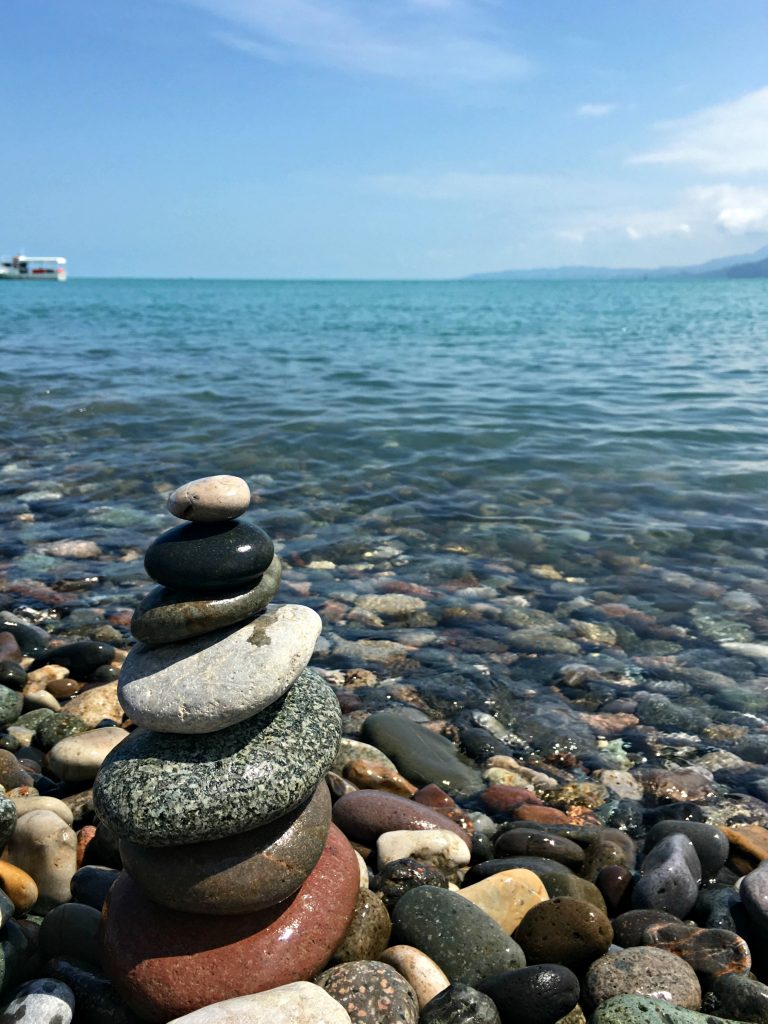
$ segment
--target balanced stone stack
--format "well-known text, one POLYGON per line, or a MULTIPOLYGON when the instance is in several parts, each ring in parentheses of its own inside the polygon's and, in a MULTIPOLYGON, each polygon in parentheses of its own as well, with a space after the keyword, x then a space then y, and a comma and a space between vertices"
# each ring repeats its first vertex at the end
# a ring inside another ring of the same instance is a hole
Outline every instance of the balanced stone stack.
POLYGON ((250 489, 240 478, 219 476, 191 482, 169 496, 169 511, 188 522, 163 533, 148 549, 144 563, 149 575, 159 584, 138 607, 131 627, 138 641, 120 672, 119 698, 128 716, 139 727, 107 757, 95 782, 94 801, 100 820, 118 836, 124 870, 105 904, 102 935, 104 967, 129 1006, 146 1021, 167 1021, 211 1003, 313 977, 325 964, 352 920, 360 878, 352 846, 331 822, 330 795, 324 777, 336 754, 342 720, 336 696, 320 676, 307 667, 321 626, 319 616, 306 606, 269 604, 279 585, 281 569, 270 538, 259 528, 237 518, 250 505, 250 489))

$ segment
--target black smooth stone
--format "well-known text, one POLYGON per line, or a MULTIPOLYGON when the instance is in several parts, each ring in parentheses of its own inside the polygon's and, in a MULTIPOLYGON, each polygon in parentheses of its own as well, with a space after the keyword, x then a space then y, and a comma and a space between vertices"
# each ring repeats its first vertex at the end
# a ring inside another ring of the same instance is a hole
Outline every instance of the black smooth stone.
POLYGON ((576 870, 584 861, 584 852, 578 844, 561 836, 549 834, 533 827, 508 829, 499 835, 494 844, 494 851, 498 857, 521 856, 544 858, 550 858, 576 870))
POLYGON ((91 640, 80 640, 49 649, 35 659, 31 666, 31 671, 49 664, 60 665, 68 669, 72 677, 81 681, 89 680, 93 673, 102 666, 107 665, 115 658, 115 648, 109 644, 91 640))
POLYGON ((471 864, 483 863, 494 858, 492 839, 481 833, 475 832, 472 837, 471 856, 471 864))
POLYGON ((714 826, 705 823, 685 820, 668 820, 657 822, 648 832, 645 842, 645 851, 646 855, 659 843, 670 834, 682 834, 691 841, 699 858, 704 879, 714 878, 719 870, 725 863, 729 853, 729 842, 724 833, 714 826))
POLYGON ((716 884, 702 889, 699 894, 693 912, 694 917, 702 927, 723 929, 731 931, 739 931, 738 926, 733 914, 734 908, 741 905, 741 901, 738 891, 731 885, 716 884))
POLYGON ((501 973, 478 982, 477 988, 491 997, 496 1005, 502 1024, 554 1024, 572 1010, 579 1000, 580 984, 575 974, 568 968, 558 964, 540 964, 501 973))
POLYGON ((61 958, 55 958, 47 962, 44 967, 45 976, 52 977, 67 984, 72 990, 75 996, 78 1024, 104 1024, 108 1021, 112 1024, 142 1024, 141 1019, 135 1016, 125 1005, 107 978, 99 974, 89 965, 83 962, 61 958))
POLYGON ((17 691, 22 690, 27 680, 27 672, 20 664, 10 661, 2 661, 0 664, 0 684, 17 691))
POLYGON ((257 526, 238 520, 229 520, 224 522, 184 524, 166 531, 151 544, 146 553, 144 562, 145 570, 155 581, 172 590, 188 592, 198 595, 243 589, 253 586, 271 563, 274 553, 273 541, 257 526))
POLYGON ((570 869, 559 862, 548 858, 527 856, 515 856, 495 859, 472 865, 463 880, 464 887, 473 884, 500 872, 512 869, 523 868, 530 870, 537 874, 561 872, 571 874, 570 869))
POLYGON ((12 634, 23 654, 29 657, 37 657, 50 646, 51 638, 42 628, 31 624, 21 623, 5 614, 0 613, 0 632, 8 632, 12 634))
POLYGON ((419 1019, 419 1024, 501 1024, 501 1019, 495 1004, 490 997, 469 986, 461 984, 454 984, 439 993, 423 1007, 419 1019))
POLYGON ((447 888, 448 882, 444 874, 438 869, 427 863, 411 858, 405 858, 387 863, 372 879, 371 888, 379 893, 388 910, 392 909, 399 899, 407 892, 414 888, 425 885, 447 888))
POLYGON ((90 680, 95 683, 107 683, 118 679, 119 671, 110 664, 105 664, 96 669, 91 675, 90 680))
POLYGON ((644 815, 646 827, 650 830, 659 821, 669 820, 702 822, 705 818, 704 813, 698 805, 689 801, 681 801, 661 805, 655 808, 646 810, 644 815))
POLYGON ((77 870, 70 881, 73 902, 85 904, 101 911, 108 892, 120 876, 121 872, 115 869, 98 865, 86 865, 77 870))
POLYGON ((642 938, 644 931, 653 925, 672 923, 680 924, 680 919, 674 915, 663 910, 649 909, 638 909, 626 912, 613 919, 614 942, 621 947, 630 947, 643 945, 642 938))

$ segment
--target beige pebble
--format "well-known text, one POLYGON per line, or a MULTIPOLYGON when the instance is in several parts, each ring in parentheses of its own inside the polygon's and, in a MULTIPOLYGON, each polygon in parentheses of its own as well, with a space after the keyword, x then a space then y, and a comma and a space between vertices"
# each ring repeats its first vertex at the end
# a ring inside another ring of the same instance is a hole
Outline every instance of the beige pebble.
POLYGON ((119 703, 117 695, 117 681, 90 688, 80 693, 71 699, 66 705, 66 712, 79 718, 87 725, 92 728, 98 725, 103 719, 107 718, 120 723, 123 718, 123 710, 119 703))
POLYGON ((65 666, 52 665, 45 665, 28 673, 24 689, 25 694, 43 689, 51 682, 68 677, 69 671, 65 666))
POLYGON ((73 815, 71 809, 62 801, 56 798, 36 795, 38 796, 20 797, 12 798, 16 808, 18 818, 34 811, 41 810, 51 811, 59 816, 64 823, 70 826, 73 824, 73 815))
POLYGON ((267 1024, 350 1024, 350 1018, 345 1008, 319 986, 305 981, 300 981, 251 995, 241 996, 215 1003, 174 1019, 170 1024, 267 1024))
POLYGON ((505 932, 511 935, 531 908, 539 903, 549 899, 546 888, 538 876, 528 869, 518 868, 500 872, 469 886, 459 890, 459 894, 473 903, 495 920, 505 932))
POLYGON ((354 851, 357 859, 360 873, 360 889, 369 888, 369 875, 367 866, 362 856, 358 851, 354 851))
POLYGON ((88 559, 97 558, 102 554, 102 550, 97 543, 91 540, 63 539, 44 546, 42 550, 47 554, 58 557, 76 559, 88 559))
POLYGON ((458 868, 469 864, 471 854, 466 842, 453 832, 446 829, 432 830, 395 830, 380 834, 376 844, 378 869, 393 861, 411 857, 428 863, 449 874, 458 868))
POLYGON ((6 860, 31 876, 38 888, 39 896, 35 906, 37 911, 45 913, 54 906, 67 902, 71 899, 70 882, 77 868, 76 855, 77 840, 75 832, 63 822, 59 815, 49 810, 38 810, 22 816, 18 821, 13 835, 6 849, 6 860))
POLYGON ((426 1004, 438 994, 450 986, 450 981, 440 967, 424 953, 414 947, 406 945, 398 945, 387 948, 379 955, 378 960, 396 969, 412 987, 417 997, 420 1011, 426 1004))
POLYGON ((250 505, 251 495, 249 486, 242 478, 228 475, 215 475, 194 480, 182 485, 170 494, 167 501, 168 510, 176 517, 191 521, 202 522, 214 522, 234 518, 244 513, 250 505))
POLYGON ((42 708, 47 708, 55 712, 61 710, 61 705, 57 698, 46 689, 42 689, 29 693, 25 693, 25 709, 32 710, 42 708))
POLYGON ((48 765, 58 778, 65 782, 91 781, 95 778, 99 768, 109 752, 128 736, 127 731, 117 727, 106 727, 66 737, 54 745, 48 753, 48 765))

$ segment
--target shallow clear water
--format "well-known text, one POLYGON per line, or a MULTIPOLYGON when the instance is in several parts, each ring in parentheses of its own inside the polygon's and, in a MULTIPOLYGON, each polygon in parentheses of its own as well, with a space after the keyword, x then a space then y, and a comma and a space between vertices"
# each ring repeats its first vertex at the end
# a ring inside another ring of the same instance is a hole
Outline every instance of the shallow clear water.
MULTIPOLYGON (((767 636, 765 486, 768 461, 768 286, 763 282, 583 282, 327 283, 73 280, 64 285, 5 285, 0 290, 4 463, 0 479, 4 576, 51 586, 91 571, 102 578, 69 602, 131 604, 147 585, 138 560, 121 561, 170 524, 160 495, 184 479, 217 471, 245 475, 258 495, 253 515, 278 540, 296 586, 309 580, 308 599, 318 607, 396 582, 431 588, 433 637, 420 640, 434 652, 451 645, 476 661, 481 654, 504 664, 505 640, 494 633, 500 612, 494 601, 523 596, 534 609, 551 610, 566 601, 624 602, 688 633, 676 641, 637 635, 624 652, 649 656, 702 647, 724 656, 722 641, 760 642, 767 636), (105 554, 91 565, 45 554, 45 544, 62 537, 96 539, 105 554), (461 623, 438 613, 448 605, 470 609, 461 623)), ((326 651, 332 663, 334 636, 396 638, 397 629, 339 615, 326 651)), ((577 638, 586 656, 604 649, 577 638)), ((762 677, 762 661, 752 661, 753 676, 762 677)))

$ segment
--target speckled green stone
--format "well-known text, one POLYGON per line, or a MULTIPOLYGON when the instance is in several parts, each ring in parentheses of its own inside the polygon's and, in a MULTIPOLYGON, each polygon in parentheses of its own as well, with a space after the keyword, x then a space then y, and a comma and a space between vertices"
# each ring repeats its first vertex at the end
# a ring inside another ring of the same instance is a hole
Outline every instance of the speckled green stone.
POLYGON ((199 735, 153 733, 139 729, 111 752, 103 763, 94 785, 94 805, 100 818, 120 837, 147 846, 169 846, 221 838, 254 829, 292 810, 310 795, 335 758, 341 731, 341 711, 333 691, 316 672, 306 669, 286 695, 250 719, 214 733, 199 735))
POLYGON ((626 995, 611 998, 601 1005, 589 1019, 589 1024, 710 1024, 714 1019, 720 1024, 736 1024, 725 1018, 714 1018, 708 1014, 682 1008, 667 1001, 646 996, 626 995))
POLYGON ((35 737, 36 743, 42 750, 47 751, 62 739, 88 731, 90 729, 83 720, 76 716, 64 712, 44 717, 37 726, 35 737))
POLYGON ((15 722, 21 714, 23 703, 23 695, 3 685, 0 685, 0 726, 4 726, 15 722))
POLYGON ((16 807, 12 800, 0 794, 0 848, 4 847, 12 835, 15 829, 17 818, 17 812, 16 807))

